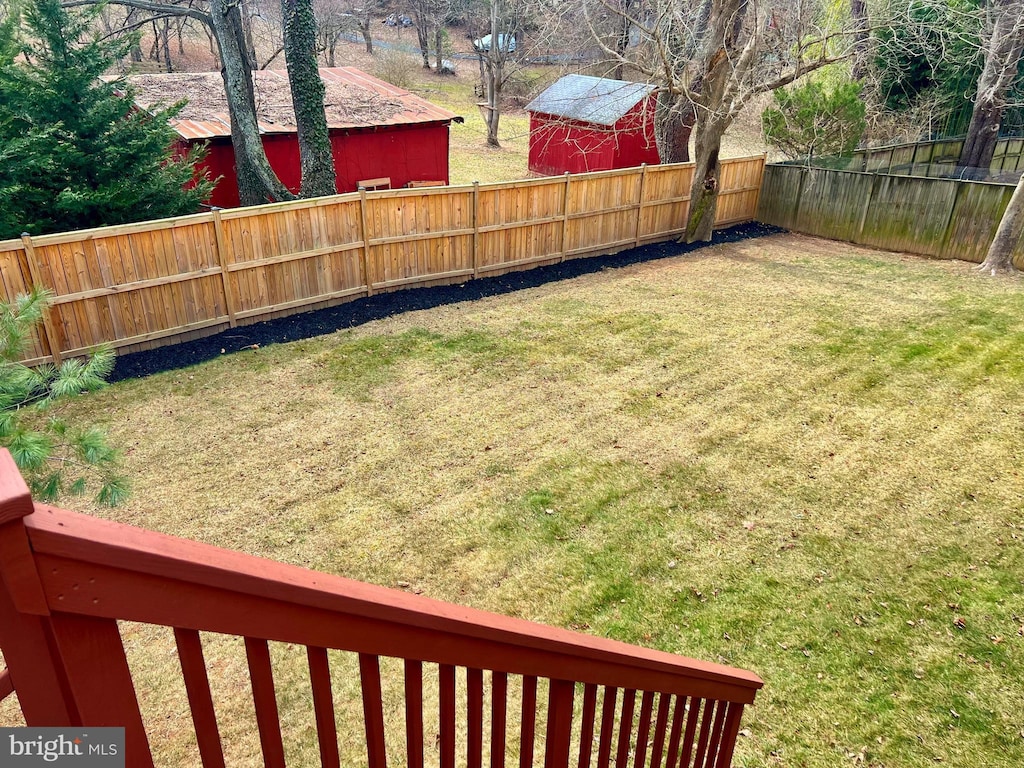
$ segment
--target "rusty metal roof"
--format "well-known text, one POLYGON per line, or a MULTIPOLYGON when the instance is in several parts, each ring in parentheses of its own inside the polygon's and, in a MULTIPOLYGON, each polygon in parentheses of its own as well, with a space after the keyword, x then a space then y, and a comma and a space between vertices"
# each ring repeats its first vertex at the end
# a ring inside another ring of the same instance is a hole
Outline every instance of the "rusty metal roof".
MULTIPOLYGON (((439 122, 462 121, 461 117, 405 90, 373 77, 353 67, 320 68, 325 87, 325 107, 329 129, 354 129, 439 122)), ((193 140, 230 137, 230 123, 221 75, 215 72, 138 75, 127 78, 135 92, 136 105, 146 109, 158 104, 169 104, 185 99, 188 103, 172 124, 182 138, 193 140)), ((254 72, 258 123, 261 134, 296 133, 286 71, 262 70, 254 72)))

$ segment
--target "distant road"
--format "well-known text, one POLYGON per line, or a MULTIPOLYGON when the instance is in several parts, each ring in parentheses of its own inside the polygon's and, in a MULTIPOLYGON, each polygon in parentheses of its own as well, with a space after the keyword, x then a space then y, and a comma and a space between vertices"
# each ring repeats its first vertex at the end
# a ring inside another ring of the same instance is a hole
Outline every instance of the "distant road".
MULTIPOLYGON (((598 49, 592 49, 579 53, 556 53, 524 58, 522 63, 533 64, 563 64, 600 59, 602 52, 598 49)), ((404 43, 393 43, 373 38, 373 47, 394 50, 419 56, 421 52, 417 45, 404 43)), ((473 61, 477 60, 477 53, 450 53, 443 58, 447 59, 473 61)), ((353 33, 341 34, 340 39, 353 43, 364 44, 363 36, 353 33)))

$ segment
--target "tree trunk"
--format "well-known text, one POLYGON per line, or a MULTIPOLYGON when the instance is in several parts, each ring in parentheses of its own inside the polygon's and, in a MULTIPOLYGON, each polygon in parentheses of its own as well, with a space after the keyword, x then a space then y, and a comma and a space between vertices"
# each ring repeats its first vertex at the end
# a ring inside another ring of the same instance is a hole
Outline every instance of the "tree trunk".
POLYGON ((295 198, 277 178, 267 160, 259 132, 255 108, 251 68, 245 51, 244 34, 238 6, 229 0, 211 0, 210 15, 215 34, 219 43, 223 79, 228 102, 240 200, 242 205, 255 205, 274 200, 287 200, 295 198))
POLYGON ((988 169, 993 158, 1004 108, 979 95, 976 99, 961 155, 958 161, 960 167, 988 169))
POLYGON ((337 194, 336 178, 324 106, 325 87, 319 73, 316 49, 316 25, 311 0, 282 0, 283 35, 286 62, 298 136, 302 180, 301 197, 315 197, 337 194))
POLYGON ((702 125, 698 124, 695 145, 695 164, 688 218, 685 234, 685 242, 690 243, 701 241, 707 242, 711 240, 716 213, 720 178, 720 162, 719 155, 722 137, 728 124, 725 120, 712 118, 702 125))
POLYGON ((429 32, 427 19, 424 12, 420 11, 416 16, 415 21, 418 43, 420 50, 424 69, 430 69, 429 52, 429 32))
POLYGON ((160 36, 155 18, 151 23, 153 35, 153 42, 150 51, 150 59, 157 63, 160 63, 160 36))
POLYGON ((250 70, 258 68, 258 60, 252 28, 252 17, 248 10, 248 4, 247 0, 235 0, 239 6, 238 14, 241 24, 242 34, 242 38, 244 45, 244 51, 249 63, 250 70))
POLYGON ((994 275, 999 272, 1015 272, 1012 260, 1014 251, 1024 232, 1024 176, 1022 176, 1003 215, 995 236, 983 263, 979 266, 979 270, 994 275))
POLYGON ((443 48, 444 32, 443 27, 439 24, 435 29, 435 54, 436 70, 438 74, 442 73, 443 48))
POLYGON ((365 44, 366 53, 373 56, 373 43, 370 28, 370 17, 369 8, 365 9, 364 15, 358 23, 359 28, 365 44))
POLYGON ((866 0, 850 0, 850 7, 854 30, 853 63, 851 73, 852 80, 860 82, 866 76, 869 63, 869 21, 867 13, 866 0))
POLYGON ((493 49, 485 62, 486 76, 485 84, 487 105, 486 115, 487 135, 487 145, 496 148, 500 148, 498 133, 501 111, 500 103, 502 72, 501 61, 491 57, 494 53, 493 49))
POLYGON ((629 45, 629 38, 632 25, 629 16, 632 4, 631 0, 620 0, 618 19, 619 28, 615 44, 615 50, 619 58, 613 73, 614 80, 624 80, 625 70, 625 66, 624 57, 629 45))
POLYGON ((964 167, 985 168, 990 167, 1007 98, 1007 94, 1014 81, 1024 48, 1024 0, 995 0, 992 9, 995 15, 991 34, 985 48, 985 64, 978 82, 971 119, 958 165, 964 167))
POLYGON ((500 98, 503 80, 503 74, 504 52, 499 31, 497 0, 492 0, 490 11, 490 29, 491 43, 489 49, 486 53, 486 71, 487 75, 486 88, 488 109, 487 114, 487 145, 499 149, 498 130, 501 113, 500 98))
POLYGON ((165 65, 167 73, 173 73, 173 66, 170 51, 170 19, 166 17, 163 21, 162 37, 161 41, 163 50, 165 65))
POLYGON ((682 97, 676 97, 666 91, 660 91, 657 96, 654 127, 656 144, 660 163, 690 162, 689 143, 696 115, 692 105, 682 97))

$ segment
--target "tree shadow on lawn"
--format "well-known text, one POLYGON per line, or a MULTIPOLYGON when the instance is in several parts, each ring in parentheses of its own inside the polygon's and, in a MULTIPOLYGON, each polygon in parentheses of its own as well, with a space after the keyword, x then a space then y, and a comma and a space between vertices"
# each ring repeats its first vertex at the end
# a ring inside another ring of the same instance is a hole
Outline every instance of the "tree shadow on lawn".
POLYGON ((782 232, 780 228, 756 222, 751 222, 716 232, 713 243, 684 244, 671 241, 631 249, 612 255, 575 259, 547 266, 449 285, 410 289, 378 294, 328 308, 238 327, 196 340, 120 356, 108 381, 115 382, 195 365, 240 350, 310 338, 410 311, 429 309, 452 303, 500 295, 597 272, 690 253, 710 245, 732 243, 782 232))

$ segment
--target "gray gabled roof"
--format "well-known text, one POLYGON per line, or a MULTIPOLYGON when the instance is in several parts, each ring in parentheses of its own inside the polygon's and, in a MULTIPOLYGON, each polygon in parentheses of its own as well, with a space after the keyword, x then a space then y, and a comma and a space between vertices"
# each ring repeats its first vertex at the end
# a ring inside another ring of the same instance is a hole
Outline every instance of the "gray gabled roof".
POLYGON ((655 89, 653 85, 615 80, 575 74, 570 74, 561 78, 526 106, 527 111, 609 126, 614 124, 655 89))

